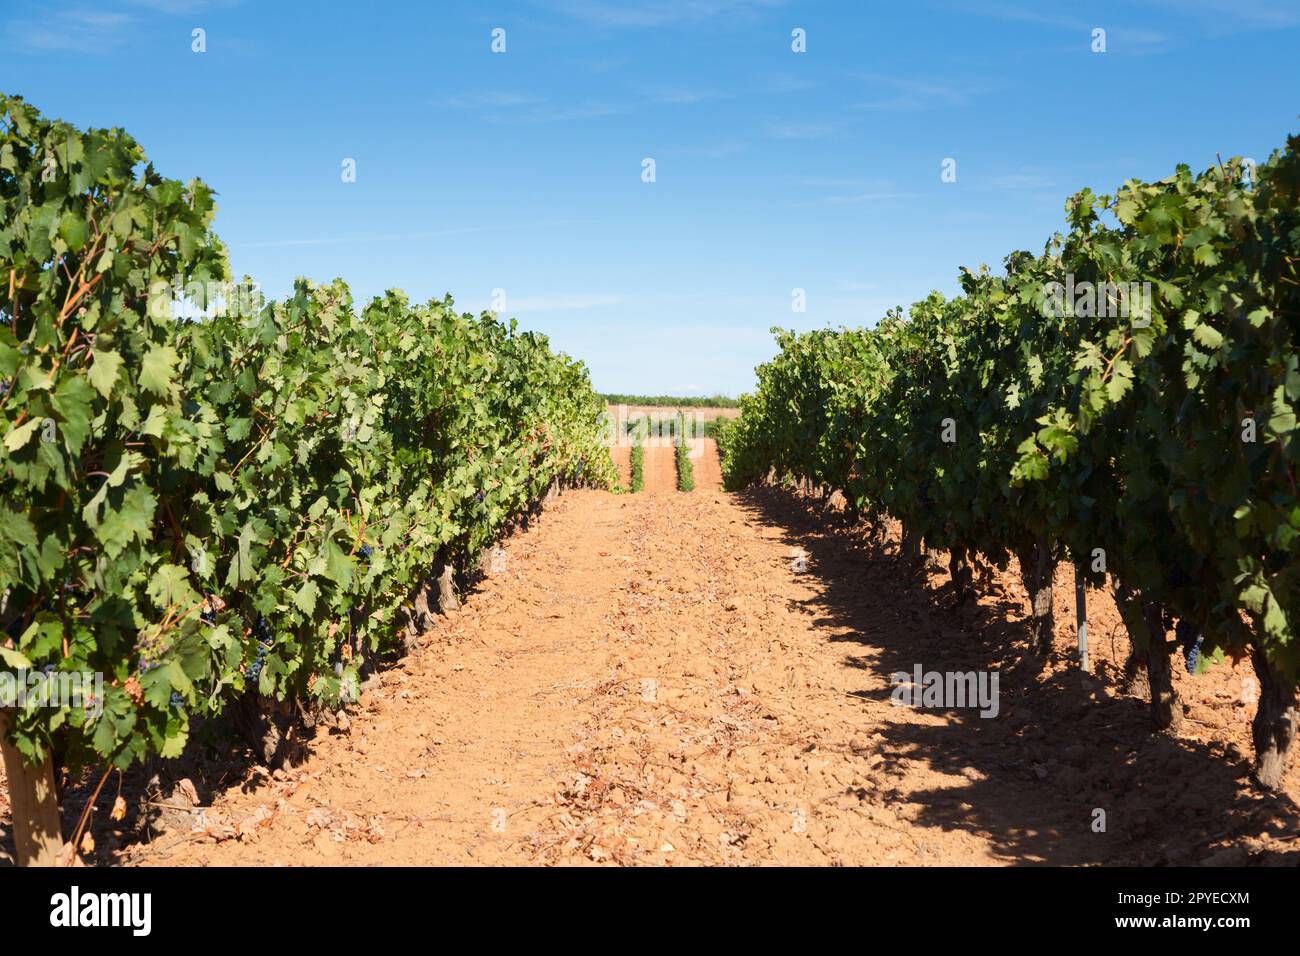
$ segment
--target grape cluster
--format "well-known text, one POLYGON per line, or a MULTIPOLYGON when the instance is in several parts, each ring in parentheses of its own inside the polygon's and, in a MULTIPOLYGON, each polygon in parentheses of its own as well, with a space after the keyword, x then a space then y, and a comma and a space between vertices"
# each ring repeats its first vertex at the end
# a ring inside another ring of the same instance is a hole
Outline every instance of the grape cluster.
POLYGON ((272 641, 269 627, 265 619, 259 615, 253 626, 252 633, 258 642, 258 652, 255 660, 249 667, 247 673, 250 682, 254 685, 258 682, 267 652, 272 645, 272 641))
POLYGON ((1188 673, 1194 676, 1200 659, 1200 654, 1204 638, 1204 634, 1198 631, 1193 624, 1185 620, 1178 620, 1176 627, 1176 638, 1183 651, 1188 673))
POLYGON ((369 544, 362 544, 358 550, 358 554, 361 559, 367 561, 370 559, 373 554, 374 549, 369 544))
POLYGON ((248 676, 251 682, 255 684, 259 681, 261 671, 263 666, 266 653, 269 645, 259 641, 257 658, 248 668, 248 676))
POLYGON ((137 671, 142 676, 161 666, 161 661, 168 648, 168 643, 161 635, 153 634, 138 641, 135 649, 139 656, 137 671))

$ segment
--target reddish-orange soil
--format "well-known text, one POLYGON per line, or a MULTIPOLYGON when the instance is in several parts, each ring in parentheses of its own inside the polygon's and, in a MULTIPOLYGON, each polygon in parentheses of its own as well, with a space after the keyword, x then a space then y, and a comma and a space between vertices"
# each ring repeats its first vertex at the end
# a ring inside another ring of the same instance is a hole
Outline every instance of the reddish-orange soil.
POLYGON ((629 489, 631 481, 631 445, 614 445, 610 450, 611 456, 617 471, 619 484, 624 489, 629 489))
POLYGON ((711 438, 690 439, 692 450, 692 471, 697 491, 712 491, 721 490, 723 486, 723 478, 716 440, 711 438))
POLYGON ((675 449, 667 439, 646 443, 644 449, 644 463, 643 468, 645 492, 673 491, 677 490, 677 473, 675 449))
POLYGON ((1241 693, 1246 664, 1177 678, 1189 719, 1182 737, 1152 732, 1143 702, 1120 691, 1116 675, 1127 641, 1107 597, 1089 593, 1095 675, 1082 675, 1073 661, 1072 591, 1064 572, 1058 580, 1056 655, 1041 671, 1027 654, 1026 597, 1013 573, 993 571, 973 606, 956 607, 945 571, 906 575, 892 535, 876 538, 803 499, 770 490, 734 495, 702 489, 692 494, 564 493, 529 529, 504 542, 504 565, 468 595, 462 610, 440 620, 416 650, 382 673, 339 726, 318 730, 301 765, 276 772, 162 768, 162 801, 172 804, 145 843, 108 819, 117 782, 106 788, 94 825, 98 861, 151 865, 458 864, 1079 864, 1296 863, 1300 858, 1300 771, 1293 768, 1283 793, 1263 797, 1248 780, 1250 710, 1241 693), (890 674, 920 665, 926 671, 1000 671, 999 713, 988 720, 969 709, 916 709, 891 703, 890 674))

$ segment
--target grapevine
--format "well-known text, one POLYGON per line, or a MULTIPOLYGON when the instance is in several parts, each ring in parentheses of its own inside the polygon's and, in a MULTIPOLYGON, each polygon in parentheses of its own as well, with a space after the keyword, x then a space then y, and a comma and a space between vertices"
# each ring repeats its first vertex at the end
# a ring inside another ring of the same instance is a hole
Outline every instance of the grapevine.
POLYGON ((757 370, 758 388, 741 399, 742 416, 725 434, 724 474, 731 488, 770 478, 842 491, 852 511, 901 521, 905 554, 919 555, 920 543, 952 551, 955 583, 975 551, 1000 567, 1017 557, 1033 606, 1036 654, 1050 653, 1053 632, 1051 582, 1056 561, 1072 560, 1095 586, 1109 579, 1134 643, 1134 660, 1150 671, 1154 720, 1173 727, 1182 719, 1170 678, 1166 620, 1176 620, 1188 670, 1197 671, 1227 657, 1251 656, 1265 691, 1255 722, 1257 779, 1276 788, 1300 718, 1295 689, 1300 662, 1300 497, 1297 493, 1300 305, 1300 140, 1294 137, 1247 181, 1242 160, 1231 160, 1195 176, 1185 165, 1159 183, 1126 182, 1112 197, 1083 190, 1067 202, 1067 231, 1051 238, 1040 255, 1014 251, 998 275, 985 267, 960 273, 962 294, 950 299, 938 294, 887 314, 874 328, 776 332, 780 353, 757 370))
POLYGON ((230 281, 225 248, 214 233, 214 193, 198 179, 185 184, 161 176, 123 130, 82 130, 43 117, 19 97, 0 98, 0 485, 0 622, 9 638, 0 647, 4 667, 85 671, 104 675, 103 710, 28 707, 13 714, 5 741, 38 766, 57 744, 61 761, 123 767, 150 754, 178 756, 195 716, 214 715, 246 693, 317 706, 337 706, 368 657, 399 643, 400 615, 412 592, 444 570, 465 575, 480 551, 555 485, 611 487, 616 474, 598 427, 603 407, 582 364, 552 350, 545 338, 494 316, 458 313, 450 296, 417 305, 395 290, 358 307, 345 283, 299 281, 286 299, 219 308, 204 290, 230 281), (177 289, 191 289, 210 313, 198 321, 174 317, 177 289))

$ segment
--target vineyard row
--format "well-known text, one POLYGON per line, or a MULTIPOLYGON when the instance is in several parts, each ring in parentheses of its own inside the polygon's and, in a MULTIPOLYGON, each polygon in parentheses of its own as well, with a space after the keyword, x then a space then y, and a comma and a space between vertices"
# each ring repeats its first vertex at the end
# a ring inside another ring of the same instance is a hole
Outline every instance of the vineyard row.
POLYGON ((1300 382, 1300 139, 1294 137, 1264 165, 1232 160, 1195 175, 1184 165, 1160 182, 1127 181, 1113 196, 1081 191, 1066 203, 1067 225, 1038 255, 1019 251, 1005 257, 1005 274, 962 270, 960 296, 932 294, 906 312, 892 309, 874 328, 777 332, 781 352, 758 370, 758 389, 742 399, 742 416, 720 439, 730 488, 773 477, 841 491, 852 511, 875 521, 888 514, 902 522, 904 551, 918 558, 923 544, 947 551, 957 594, 968 595, 975 552, 1003 568, 1015 555, 1031 598, 1037 652, 1046 653, 1053 634, 1051 590, 1055 563, 1070 559, 1088 583, 1112 587, 1135 648, 1129 669, 1147 671, 1156 725, 1174 727, 1182 716, 1171 679, 1171 652, 1182 645, 1190 668, 1200 671, 1227 657, 1252 659, 1261 688, 1253 729, 1258 782, 1277 788, 1299 723, 1295 688, 1300 662, 1300 496, 1296 484, 1300 382))
POLYGON ((257 727, 292 718, 299 707, 331 707, 356 696, 361 668, 424 624, 423 615, 476 565, 483 550, 550 491, 564 485, 612 486, 616 476, 601 434, 602 405, 582 364, 551 351, 545 338, 490 315, 457 314, 450 296, 415 306, 396 290, 358 306, 341 280, 321 286, 301 279, 288 299, 213 309, 211 317, 192 321, 157 308, 158 288, 217 289, 230 280, 225 248, 212 230, 215 197, 202 181, 183 183, 159 176, 138 144, 122 130, 82 130, 46 119, 20 98, 0 96, 0 628, 0 657, 7 672, 101 674, 103 698, 5 707, 0 720, 20 852, 30 862, 60 846, 57 811, 50 812, 51 761, 122 768, 149 755, 178 756, 195 718, 235 707, 257 727))

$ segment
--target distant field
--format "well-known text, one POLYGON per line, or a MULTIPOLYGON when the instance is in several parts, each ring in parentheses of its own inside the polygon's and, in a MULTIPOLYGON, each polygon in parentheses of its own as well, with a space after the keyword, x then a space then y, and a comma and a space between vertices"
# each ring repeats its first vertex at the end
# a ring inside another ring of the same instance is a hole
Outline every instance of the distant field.
POLYGON ((680 408, 733 409, 738 408, 738 400, 721 395, 703 397, 659 396, 611 394, 600 395, 611 405, 625 404, 631 406, 642 406, 680 408))

